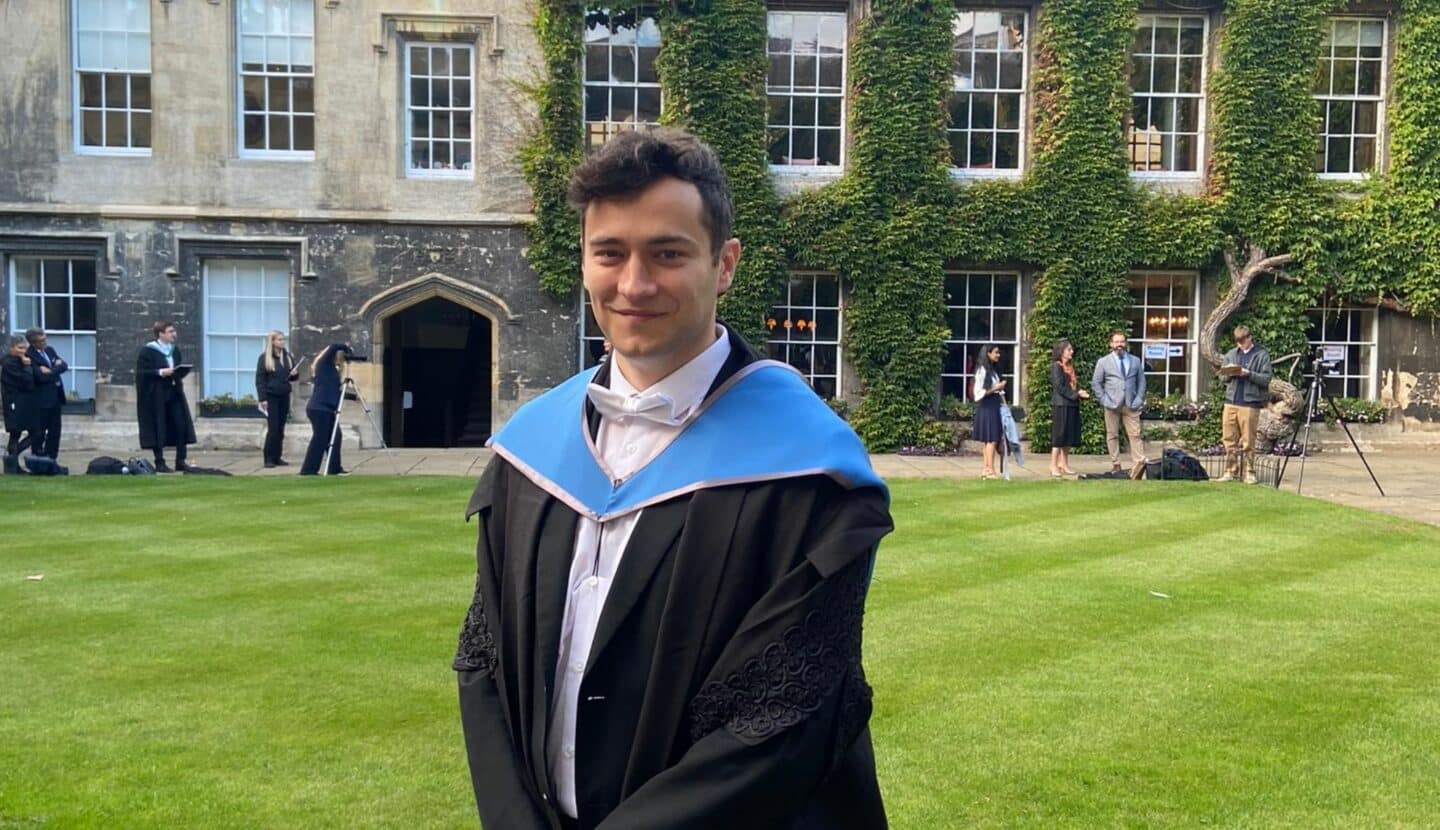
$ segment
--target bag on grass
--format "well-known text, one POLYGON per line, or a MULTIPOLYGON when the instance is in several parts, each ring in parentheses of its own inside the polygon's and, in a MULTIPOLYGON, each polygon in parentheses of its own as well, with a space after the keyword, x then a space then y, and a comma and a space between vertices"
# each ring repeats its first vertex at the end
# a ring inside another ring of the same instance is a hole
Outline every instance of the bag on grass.
POLYGON ((86 474, 91 475, 122 475, 127 473, 125 462, 117 458, 109 456, 100 456, 91 460, 87 467, 86 474))

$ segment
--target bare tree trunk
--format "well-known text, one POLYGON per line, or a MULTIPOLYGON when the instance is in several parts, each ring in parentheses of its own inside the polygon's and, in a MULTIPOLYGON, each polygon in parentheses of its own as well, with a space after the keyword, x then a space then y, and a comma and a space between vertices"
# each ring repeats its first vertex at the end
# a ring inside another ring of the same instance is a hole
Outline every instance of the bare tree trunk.
MULTIPOLYGON (((1247 260, 1243 266, 1239 265, 1232 251, 1225 251, 1225 259, 1231 278, 1230 290, 1208 317, 1199 331, 1199 347, 1201 356, 1217 370, 1224 362, 1216 346, 1219 332, 1226 321, 1242 306, 1255 279, 1265 273, 1282 275, 1283 266, 1293 261, 1293 254, 1268 256, 1264 250, 1248 243, 1245 250, 1247 260)), ((1306 401, 1294 385, 1277 377, 1272 377, 1269 387, 1271 401, 1261 414, 1257 437, 1258 450, 1267 450, 1278 441, 1288 438, 1293 430, 1294 419, 1302 414, 1306 401)))

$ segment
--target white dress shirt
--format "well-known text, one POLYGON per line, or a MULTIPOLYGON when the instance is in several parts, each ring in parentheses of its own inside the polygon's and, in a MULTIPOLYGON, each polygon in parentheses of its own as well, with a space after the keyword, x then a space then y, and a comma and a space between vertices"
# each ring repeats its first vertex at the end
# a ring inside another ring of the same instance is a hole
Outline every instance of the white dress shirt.
MULTIPOLYGON (((578 817, 574 761, 579 691, 604 603, 631 535, 643 510, 601 524, 584 516, 579 519, 561 631, 547 747, 547 759, 560 808, 571 817, 578 817)), ((682 429, 637 417, 602 418, 596 440, 601 457, 615 477, 625 480, 660 454, 682 429)), ((627 396, 661 393, 673 400, 677 419, 700 406, 731 351, 726 332, 717 326, 718 340, 701 354, 640 394, 614 365, 608 387, 627 396)))

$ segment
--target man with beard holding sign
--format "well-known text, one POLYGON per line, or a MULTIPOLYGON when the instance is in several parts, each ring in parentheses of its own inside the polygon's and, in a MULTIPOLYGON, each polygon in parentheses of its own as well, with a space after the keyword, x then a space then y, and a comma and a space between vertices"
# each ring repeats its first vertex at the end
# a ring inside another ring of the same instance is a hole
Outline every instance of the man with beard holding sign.
POLYGON ((479 520, 476 589, 456 655, 462 719, 477 805, 484 827, 508 830, 588 828, 883 828, 886 823, 867 726, 872 698, 860 664, 863 608, 878 541, 892 529, 887 492, 855 435, 789 366, 760 358, 734 332, 716 322, 716 299, 729 287, 741 253, 725 176, 712 149, 684 132, 621 133, 576 170, 569 195, 581 214, 583 278, 597 320, 613 347, 612 360, 573 377, 521 409, 491 442, 495 453, 466 510, 479 520))

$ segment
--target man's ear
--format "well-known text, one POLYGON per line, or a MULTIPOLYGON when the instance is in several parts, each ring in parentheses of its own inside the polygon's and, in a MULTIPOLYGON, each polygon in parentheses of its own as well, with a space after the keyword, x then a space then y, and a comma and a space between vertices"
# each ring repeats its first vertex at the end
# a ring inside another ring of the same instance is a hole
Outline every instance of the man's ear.
POLYGON ((736 268, 742 252, 742 246, 739 238, 732 238, 723 243, 719 256, 719 273, 717 283, 717 295, 723 295, 731 286, 736 268))

